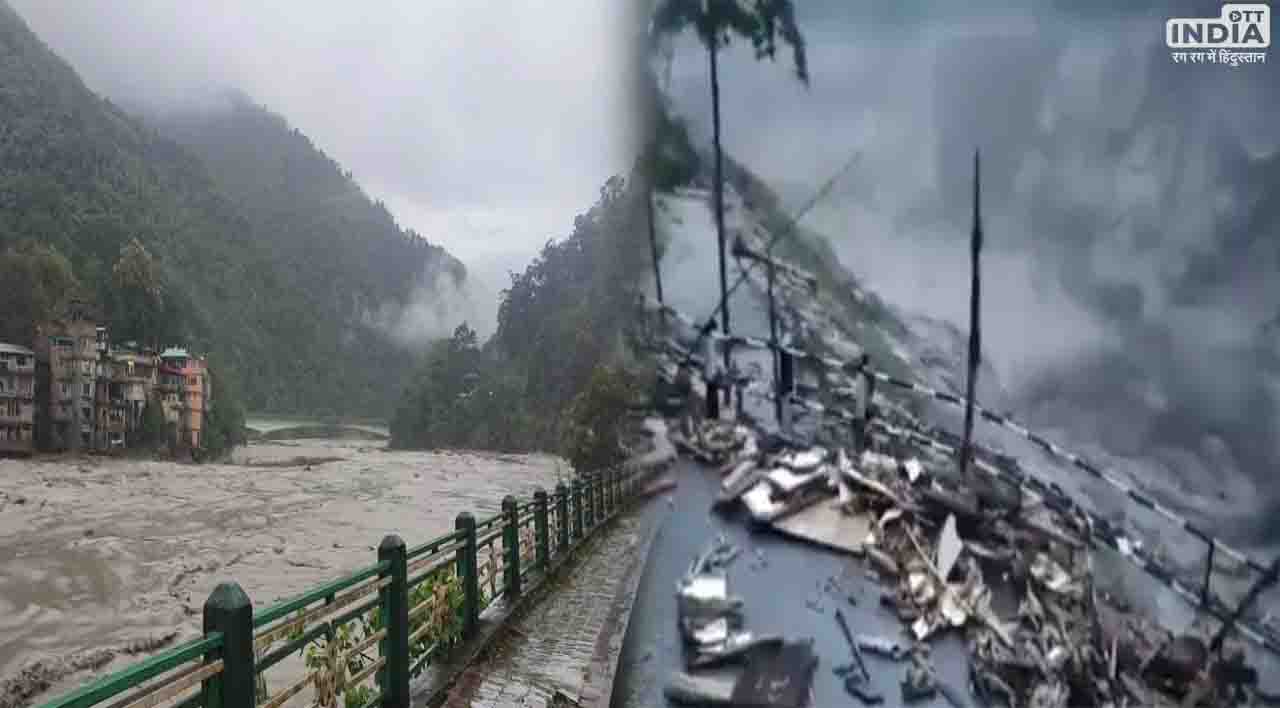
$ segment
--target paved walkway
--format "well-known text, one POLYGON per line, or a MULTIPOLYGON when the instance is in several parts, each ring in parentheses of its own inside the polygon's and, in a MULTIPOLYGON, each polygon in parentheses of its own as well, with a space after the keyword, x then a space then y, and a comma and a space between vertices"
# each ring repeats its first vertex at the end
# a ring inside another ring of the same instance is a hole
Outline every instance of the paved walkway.
POLYGON ((557 690, 588 707, 607 697, 636 586, 641 571, 656 504, 651 503, 621 517, 580 551, 572 566, 563 570, 537 604, 525 611, 486 654, 461 676, 445 703, 448 707, 511 708, 524 706, 543 708, 557 690))

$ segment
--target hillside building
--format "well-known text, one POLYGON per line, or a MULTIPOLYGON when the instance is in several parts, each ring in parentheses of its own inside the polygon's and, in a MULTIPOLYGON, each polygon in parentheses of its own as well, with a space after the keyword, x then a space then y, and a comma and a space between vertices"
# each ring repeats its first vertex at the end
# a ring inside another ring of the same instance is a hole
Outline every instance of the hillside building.
POLYGON ((159 356, 158 379, 166 420, 176 437, 178 447, 196 449, 201 447, 206 412, 209 404, 210 379, 207 364, 204 359, 191 355, 186 349, 171 347, 161 352, 159 356))
POLYGON ((37 447, 49 450, 77 450, 93 448, 95 438, 95 405, 99 351, 100 332, 92 309, 84 302, 72 301, 61 318, 38 325, 33 349, 36 357, 35 426, 37 447))
POLYGON ((0 343, 0 453, 30 454, 34 448, 35 394, 35 352, 31 349, 16 344, 0 343))

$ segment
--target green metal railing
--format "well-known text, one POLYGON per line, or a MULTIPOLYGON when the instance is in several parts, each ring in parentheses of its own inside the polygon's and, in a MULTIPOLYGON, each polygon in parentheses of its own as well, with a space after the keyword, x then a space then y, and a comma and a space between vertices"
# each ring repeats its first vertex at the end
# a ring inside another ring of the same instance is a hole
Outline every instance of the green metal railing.
POLYGON ((204 605, 202 637, 114 673, 49 702, 39 708, 281 708, 311 688, 315 696, 305 703, 324 708, 408 708, 410 682, 462 641, 478 635, 481 613, 500 599, 511 603, 635 497, 643 471, 610 470, 575 478, 570 485, 559 483, 551 494, 539 489, 530 499, 503 498, 501 513, 478 522, 468 511, 458 515, 453 532, 409 549, 396 534, 383 538, 373 564, 256 612, 244 590, 235 582, 218 584, 204 605), (301 677, 274 691, 268 689, 266 673, 291 657, 302 658, 301 677))

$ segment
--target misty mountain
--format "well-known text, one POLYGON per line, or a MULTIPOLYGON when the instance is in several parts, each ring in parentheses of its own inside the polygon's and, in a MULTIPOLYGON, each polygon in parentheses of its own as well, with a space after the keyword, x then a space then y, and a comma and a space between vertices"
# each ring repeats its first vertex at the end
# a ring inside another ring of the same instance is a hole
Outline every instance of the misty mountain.
MULTIPOLYGON (((0 252, 34 240, 65 255, 84 295, 98 303, 109 325, 124 321, 125 314, 110 289, 112 267, 125 244, 136 237, 157 260, 164 305, 147 335, 164 344, 182 342, 213 357, 216 367, 239 375, 250 409, 347 415, 385 415, 414 357, 391 337, 386 319, 439 279, 454 288, 465 280, 465 268, 443 250, 398 227, 386 208, 365 196, 348 174, 281 119, 237 96, 228 97, 227 107, 201 115, 167 116, 150 124, 89 91, 73 68, 52 52, 8 5, 0 1, 0 252)), ((0 318, 11 321, 34 314, 2 311, 13 300, 5 298, 0 318)))
MULTIPOLYGON (((278 323, 299 348, 319 351, 327 362, 307 374, 336 383, 345 379, 355 397, 374 390, 376 399, 366 401, 372 413, 384 415, 402 383, 394 373, 404 370, 402 346, 421 344, 422 335, 446 337, 468 315, 461 295, 468 273, 462 263, 412 230, 401 229, 384 204, 369 197, 351 175, 287 121, 237 92, 226 92, 224 105, 148 116, 149 121, 204 162, 218 189, 245 215, 254 241, 268 252, 276 278, 298 297, 299 315, 278 323), (421 324, 421 331, 406 331, 421 324)), ((308 411, 323 410, 330 401, 291 401, 287 387, 275 387, 267 406, 295 407, 308 411)), ((288 383, 288 360, 277 362, 272 379, 288 383)))

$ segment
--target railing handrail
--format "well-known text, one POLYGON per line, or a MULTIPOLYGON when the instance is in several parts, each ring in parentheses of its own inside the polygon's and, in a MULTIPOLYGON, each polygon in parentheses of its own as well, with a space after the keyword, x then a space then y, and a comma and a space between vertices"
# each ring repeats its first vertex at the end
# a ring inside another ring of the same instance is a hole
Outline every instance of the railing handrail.
MULTIPOLYGON (((998 413, 975 402, 974 410, 987 422, 995 424, 1035 444, 1047 453, 1109 484, 1133 501, 1158 513, 1208 544, 1259 573, 1265 573, 1269 566, 1215 537, 1180 515, 1125 483, 1104 467, 1055 443, 1047 437, 1021 424, 1010 413, 998 413)), ((765 349, 776 349, 782 353, 812 362, 830 371, 836 371, 849 375, 865 372, 877 381, 926 396, 952 406, 964 406, 962 397, 920 383, 899 378, 872 367, 867 360, 849 361, 813 353, 800 348, 772 344, 766 340, 740 335, 723 336, 712 333, 710 337, 731 345, 765 349)), ((691 327, 694 323, 688 315, 666 305, 661 305, 656 308, 675 317, 691 327)))
POLYGON ((214 632, 117 671, 45 704, 42 708, 87 708, 117 695, 163 673, 220 648, 222 643, 222 634, 214 632))
MULTIPOLYGON (((477 579, 476 546, 504 542, 502 567, 514 560, 520 574, 503 573, 501 596, 519 597, 521 581, 548 570, 547 559, 562 560, 565 552, 623 509, 622 484, 634 492, 641 470, 613 470, 599 475, 577 475, 572 488, 559 483, 553 492, 540 491, 519 500, 509 496, 503 512, 474 523, 469 513, 460 514, 455 530, 407 550, 397 536, 388 536, 380 547, 378 561, 255 612, 238 584, 224 584, 215 589, 205 607, 204 636, 107 675, 83 687, 43 704, 40 708, 91 708, 194 660, 204 658, 206 663, 163 680, 119 702, 131 705, 160 705, 194 689, 198 692, 174 704, 174 708, 232 708, 237 699, 226 697, 223 702, 210 699, 242 688, 245 677, 258 676, 293 653, 325 636, 331 639, 336 629, 375 610, 381 612, 384 629, 364 639, 358 650, 376 644, 381 657, 361 672, 360 681, 379 675, 380 690, 370 705, 400 704, 407 695, 407 678, 446 648, 436 640, 412 662, 408 646, 425 640, 426 625, 411 635, 406 625, 413 624, 408 605, 411 593, 436 573, 454 566, 463 590, 477 579), (536 540, 528 549, 521 541, 521 530, 533 526, 536 540), (589 522, 576 528, 570 543, 569 521, 582 518, 585 510, 589 522), (560 539, 550 539, 550 519, 554 518, 560 539)), ((267 701, 283 700, 320 675, 311 671, 303 681, 267 701)), ((482 609, 478 603, 464 600, 462 613, 476 618, 482 609)), ((463 621, 463 638, 469 638, 477 625, 463 621)), ((417 608, 424 612, 436 602, 429 597, 417 608)))
MULTIPOLYGON (((1091 521, 1104 525, 1105 533, 1092 535, 1111 547, 1149 576, 1168 587, 1186 601, 1224 621, 1227 617, 1224 604, 1211 589, 1214 553, 1219 551, 1244 564, 1250 572, 1265 574, 1269 567, 1232 547, 1080 455, 1071 452, 1015 421, 1010 415, 995 413, 979 405, 974 405, 982 419, 1018 434, 1050 454, 1107 483, 1133 502, 1162 516, 1205 544, 1207 549, 1204 580, 1198 594, 1170 574, 1169 570, 1138 553, 1124 551, 1118 546, 1114 526, 1095 514, 1089 514, 1091 521)), ((781 354, 811 361, 821 367, 850 375, 861 374, 874 380, 918 393, 952 405, 964 405, 962 397, 918 383, 898 378, 871 367, 865 354, 859 361, 844 361, 750 337, 717 335, 712 333, 712 337, 731 346, 738 345, 778 350, 781 354)), ((789 399, 819 413, 852 422, 860 420, 857 414, 842 408, 831 408, 790 393, 789 399)), ((1280 643, 1265 633, 1240 622, 1233 622, 1243 635, 1271 651, 1280 655, 1280 643)), ((1021 483, 1032 482, 1079 507, 1056 482, 1043 480, 1022 473, 1014 477, 1021 483)), ((656 309, 672 316, 686 325, 694 324, 689 317, 669 306, 659 304, 656 309)), ((925 444, 955 448, 930 437, 925 431, 926 426, 919 425, 912 433, 922 436, 925 444)), ((677 357, 694 355, 675 342, 667 341, 666 345, 677 357)), ((1018 460, 1008 455, 986 451, 999 458, 1018 460)))
POLYGON ((292 598, 280 602, 254 614, 253 627, 258 628, 287 616, 290 613, 349 588, 386 570, 386 562, 379 562, 304 592, 292 598))
POLYGON ((419 545, 407 551, 407 559, 412 560, 420 556, 429 554, 434 552, 440 548, 449 544, 463 539, 464 535, 461 531, 454 531, 454 532, 440 536, 432 540, 419 545))

